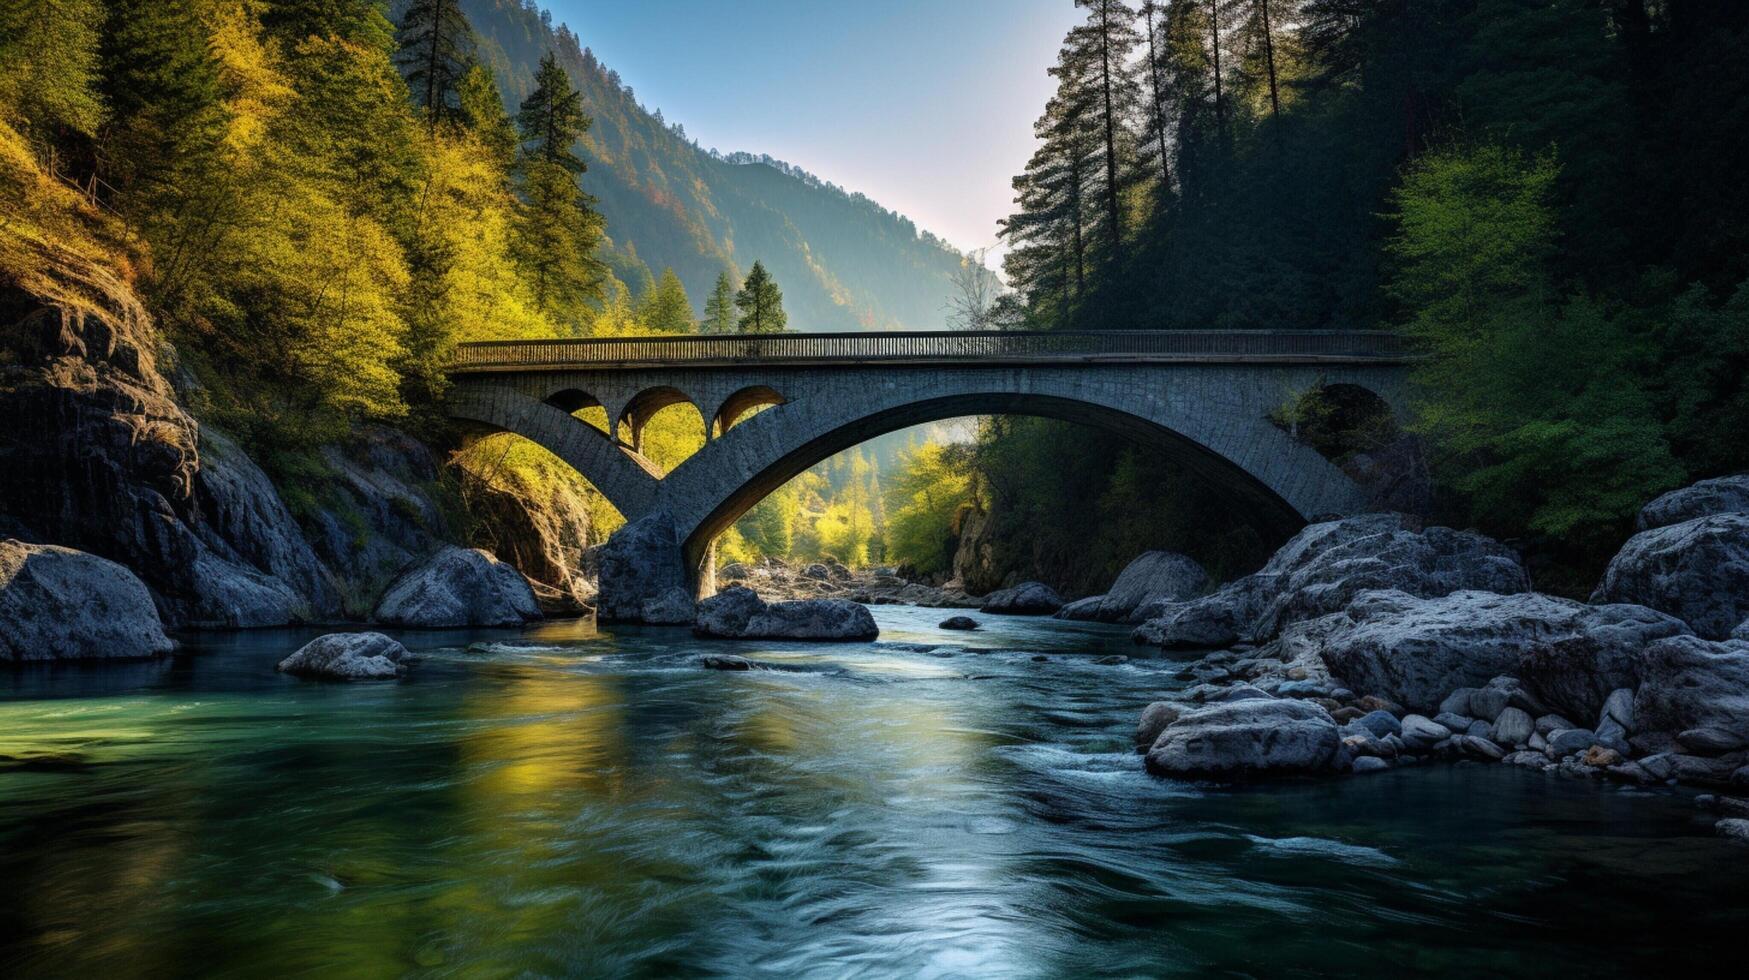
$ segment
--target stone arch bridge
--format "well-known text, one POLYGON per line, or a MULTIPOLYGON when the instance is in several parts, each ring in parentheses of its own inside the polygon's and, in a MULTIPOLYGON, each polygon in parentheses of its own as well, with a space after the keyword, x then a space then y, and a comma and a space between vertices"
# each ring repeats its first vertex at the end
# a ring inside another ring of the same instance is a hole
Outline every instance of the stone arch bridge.
POLYGON ((1397 334, 1350 331, 1110 331, 1106 332, 943 332, 703 336, 492 342, 461 345, 452 368, 447 413, 478 431, 513 432, 544 446, 585 476, 634 526, 650 517, 671 525, 688 583, 697 588, 713 539, 766 494, 837 451, 901 427, 959 416, 997 414, 1045 416, 1118 431, 1228 489, 1266 524, 1288 533, 1315 515, 1354 513, 1368 507, 1367 493, 1337 467, 1269 420, 1292 395, 1320 385, 1356 385, 1401 408, 1407 349, 1397 334), (667 474, 640 453, 642 428, 658 410, 684 401, 696 406, 706 425, 707 443, 667 474), (605 410, 607 431, 584 421, 574 413, 594 406, 605 410))

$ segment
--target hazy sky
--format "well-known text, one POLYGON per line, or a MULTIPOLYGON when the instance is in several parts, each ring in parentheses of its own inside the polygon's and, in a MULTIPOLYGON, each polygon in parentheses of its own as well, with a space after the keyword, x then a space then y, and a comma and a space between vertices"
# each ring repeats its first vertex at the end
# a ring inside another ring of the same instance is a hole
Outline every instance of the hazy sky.
POLYGON ((661 109, 667 122, 679 122, 704 147, 772 154, 893 208, 963 249, 994 245, 997 219, 1008 214, 1012 195, 1009 183, 1032 152, 1031 126, 1052 88, 1047 70, 1068 27, 1078 19, 1071 0, 544 0, 546 6, 631 87, 645 107, 661 109))

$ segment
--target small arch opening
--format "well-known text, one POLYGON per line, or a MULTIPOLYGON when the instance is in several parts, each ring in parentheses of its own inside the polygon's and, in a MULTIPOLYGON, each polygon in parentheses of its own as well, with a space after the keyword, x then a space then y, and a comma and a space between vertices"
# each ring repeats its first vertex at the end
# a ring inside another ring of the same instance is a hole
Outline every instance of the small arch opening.
POLYGON ((692 401, 672 388, 658 393, 653 389, 637 396, 622 415, 618 427, 619 441, 653 465, 663 474, 669 473, 705 445, 707 429, 703 414, 692 401))
POLYGON ((609 435, 609 426, 606 410, 600 401, 589 393, 576 389, 565 389, 549 395, 544 401, 548 404, 558 408, 599 430, 604 435, 609 435))
POLYGON ((740 389, 724 400, 714 419, 714 432, 718 435, 728 432, 737 423, 768 408, 787 403, 787 399, 769 386, 757 385, 740 389))

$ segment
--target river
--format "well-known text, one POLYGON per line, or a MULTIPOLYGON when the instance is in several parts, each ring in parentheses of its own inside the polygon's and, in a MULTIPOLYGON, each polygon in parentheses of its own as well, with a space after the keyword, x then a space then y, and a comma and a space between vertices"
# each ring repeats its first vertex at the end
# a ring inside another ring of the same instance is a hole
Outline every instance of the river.
POLYGON ((278 631, 192 636, 181 654, 161 663, 0 669, 0 972, 13 975, 650 976, 700 975, 1080 977, 1094 975, 1631 975, 1700 964, 1749 929, 1745 851, 1717 839, 1687 796, 1566 780, 1499 766, 1439 765, 1369 776, 1219 790, 1151 779, 1127 744, 1141 706, 1178 683, 1170 660, 1095 661, 1135 651, 1120 628, 991 616, 974 635, 938 631, 939 610, 877 606, 877 644, 710 643, 679 630, 552 623, 520 632, 403 634, 420 658, 405 681, 332 685, 278 676, 272 665, 314 632, 278 631), (775 669, 736 673, 699 669, 697 655, 733 651, 775 669))

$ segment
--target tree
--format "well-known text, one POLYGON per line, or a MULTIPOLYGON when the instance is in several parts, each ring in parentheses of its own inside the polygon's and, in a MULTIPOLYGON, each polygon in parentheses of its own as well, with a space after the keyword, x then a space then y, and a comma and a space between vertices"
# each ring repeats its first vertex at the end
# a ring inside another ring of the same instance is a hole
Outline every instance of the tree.
POLYGON ((64 132, 88 138, 95 135, 104 117, 103 103, 96 91, 99 35, 104 13, 98 0, 12 0, 0 8, 0 114, 37 139, 52 143, 64 132))
POLYGON ((404 73, 416 103, 425 109, 428 128, 434 132, 439 123, 458 124, 465 122, 460 103, 460 86, 473 62, 475 38, 459 0, 412 0, 404 11, 399 27, 399 49, 395 58, 404 73))
POLYGON ((949 324, 958 329, 974 331, 991 329, 991 310, 999 291, 999 283, 984 265, 986 250, 978 249, 965 254, 950 278, 951 290, 948 302, 949 324))
POLYGON ((735 303, 741 314, 738 325, 740 331, 746 333, 777 333, 785 330, 787 322, 787 316, 782 307, 782 295, 780 289, 759 261, 755 261, 742 288, 736 295, 735 303))
POLYGON ((679 278, 672 268, 665 268, 663 274, 646 298, 642 312, 644 328, 659 333, 692 333, 695 325, 691 303, 679 278))
POLYGON ((523 143, 521 165, 525 203, 518 236, 518 258, 533 286, 537 309, 576 321, 582 316, 581 303, 604 296, 605 267, 594 253, 601 237, 601 220, 592 208, 593 201, 578 187, 577 177, 587 169, 573 147, 591 123, 582 111, 580 94, 572 88, 569 77, 550 52, 540 62, 534 91, 521 105, 517 116, 519 133, 523 143))
POLYGON ((702 332, 709 334, 733 334, 738 328, 738 316, 736 306, 736 288, 728 270, 722 270, 717 278, 711 295, 706 304, 702 332))
POLYGON ((1123 157, 1131 142, 1127 121, 1134 117, 1137 100, 1136 84, 1129 66, 1133 49, 1142 40, 1134 27, 1135 12, 1120 0, 1075 0, 1077 6, 1088 8, 1088 21, 1070 31, 1059 66, 1051 70, 1066 84, 1064 99, 1085 104, 1099 131, 1103 176, 1096 184, 1104 205, 1103 222, 1108 244, 1107 258, 1116 260, 1122 257, 1124 235, 1120 200, 1128 174, 1123 157))
POLYGON ((1163 33, 1166 27, 1166 5, 1156 0, 1145 0, 1140 10, 1144 18, 1147 49, 1143 63, 1147 80, 1147 114, 1141 141, 1143 156, 1157 164, 1160 170, 1159 199, 1163 200, 1172 193, 1171 152, 1169 148, 1170 130, 1165 64, 1167 49, 1163 33))
POLYGON ((463 77, 458 88, 458 107, 462 122, 489 151, 507 177, 514 163, 518 145, 518 133, 514 123, 504 108, 502 97, 491 71, 483 65, 473 64, 463 77))
POLYGON ((384 13, 384 5, 378 0, 276 0, 266 6, 261 16, 263 26, 292 47, 309 37, 335 37, 387 52, 394 49, 396 29, 384 13))

